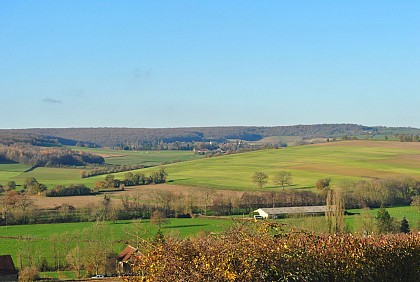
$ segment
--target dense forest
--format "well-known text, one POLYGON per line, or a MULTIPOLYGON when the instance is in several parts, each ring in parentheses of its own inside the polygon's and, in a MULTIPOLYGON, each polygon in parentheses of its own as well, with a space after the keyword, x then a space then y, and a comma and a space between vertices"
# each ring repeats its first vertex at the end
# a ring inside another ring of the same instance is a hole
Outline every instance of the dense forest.
POLYGON ((161 142, 174 144, 177 142, 187 144, 186 147, 190 149, 189 143, 210 141, 221 142, 232 140, 256 141, 265 137, 276 136, 298 136, 305 139, 316 138, 330 138, 348 136, 373 136, 381 134, 391 136, 397 136, 402 134, 414 136, 420 134, 420 129, 410 128, 374 127, 352 124, 317 124, 315 125, 275 126, 271 127, 239 126, 217 127, 164 128, 66 128, 10 129, 0 129, 0 143, 4 144, 8 140, 13 140, 14 135, 25 136, 29 138, 32 145, 47 144, 77 145, 91 147, 115 147, 133 149, 149 149, 154 148, 161 142))
POLYGON ((105 162, 103 157, 88 153, 70 150, 57 147, 40 147, 23 144, 5 145, 0 145, 0 161, 7 161, 29 165, 34 167, 39 166, 81 166, 91 164, 102 164, 105 162))

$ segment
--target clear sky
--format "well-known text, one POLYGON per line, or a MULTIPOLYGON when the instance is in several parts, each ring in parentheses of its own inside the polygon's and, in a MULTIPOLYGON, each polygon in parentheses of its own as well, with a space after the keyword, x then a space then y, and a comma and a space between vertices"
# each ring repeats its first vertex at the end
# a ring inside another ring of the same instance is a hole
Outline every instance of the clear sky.
POLYGON ((354 123, 366 125, 405 126, 420 127, 420 1, 302 1, 296 0, 282 1, 156 1, 105 1, 69 1, 25 1, 3 0, 0 6, 0 93, 1 97, 0 128, 63 127, 169 127, 247 125, 267 126, 324 123, 354 123))

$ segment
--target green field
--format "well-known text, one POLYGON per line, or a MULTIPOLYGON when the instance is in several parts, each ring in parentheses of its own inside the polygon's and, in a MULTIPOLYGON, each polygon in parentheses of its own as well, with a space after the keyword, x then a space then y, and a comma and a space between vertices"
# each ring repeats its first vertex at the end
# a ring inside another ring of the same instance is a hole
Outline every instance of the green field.
MULTIPOLYGON (((73 238, 72 233, 77 232, 93 234, 95 229, 99 225, 91 222, 83 222, 79 223, 42 224, 32 225, 0 226, 0 254, 11 254, 14 260, 17 261, 19 251, 24 251, 29 250, 32 256, 45 257, 49 262, 51 259, 51 238, 55 237, 59 240, 65 238, 73 238), (31 240, 18 240, 18 236, 28 237, 31 240)), ((125 246, 125 241, 135 245, 136 240, 131 234, 135 234, 144 239, 150 239, 157 233, 157 226, 150 224, 150 220, 141 220, 139 221, 118 221, 117 223, 107 222, 102 222, 98 224, 103 228, 107 238, 114 242, 112 247, 116 253, 120 252, 125 246)), ((231 225, 235 221, 227 219, 214 219, 196 218, 176 219, 169 219, 169 223, 162 226, 162 233, 183 237, 195 236, 201 232, 221 232, 231 225)), ((71 241, 70 244, 75 245, 76 241, 71 241)), ((81 240, 78 236, 76 240, 81 240)))
MULTIPOLYGON (((62 185, 82 183, 92 187, 95 181, 94 179, 81 179, 81 172, 86 168, 61 168, 39 167, 27 172, 31 167, 19 164, 2 162, 0 165, 0 184, 5 185, 10 180, 15 181, 18 185, 22 185, 25 179, 29 177, 34 177, 40 182, 51 188, 58 184, 62 185)), ((107 164, 114 165, 137 165, 152 166, 167 162, 173 162, 193 160, 202 158, 202 156, 197 155, 190 151, 129 151, 106 149, 100 149, 73 147, 68 147, 74 150, 79 150, 103 156, 107 164)))
MULTIPOLYGON (((400 207, 385 208, 398 224, 402 220, 404 215, 409 222, 411 228, 420 229, 420 210, 418 207, 408 206, 404 206, 400 207)), ((357 215, 353 216, 347 216, 347 222, 349 226, 354 227, 355 223, 358 219, 357 215)), ((370 209, 369 212, 372 216, 376 216, 378 209, 370 209)), ((348 212, 359 213, 363 210, 359 209, 352 209, 348 212)))
POLYGON ((116 165, 136 165, 153 166, 158 165, 165 162, 172 162, 192 160, 197 159, 203 157, 195 154, 191 151, 163 150, 139 151, 106 149, 98 148, 99 149, 93 148, 69 147, 71 149, 77 151, 81 151, 99 155, 103 156, 107 164, 116 165))
MULTIPOLYGON (((108 162, 115 158, 115 162, 140 164, 152 159, 156 162, 168 161, 176 159, 185 160, 182 162, 165 165, 170 183, 184 185, 211 187, 221 189, 244 190, 259 190, 251 181, 252 175, 259 170, 269 175, 269 181, 264 189, 267 190, 280 188, 273 184, 272 180, 277 172, 284 170, 292 172, 294 184, 288 188, 307 189, 314 188, 316 181, 321 178, 330 177, 335 185, 343 181, 376 178, 404 177, 408 176, 420 179, 420 143, 408 143, 389 141, 367 141, 345 141, 258 151, 211 158, 204 158, 196 160, 190 160, 197 158, 192 152, 178 151, 153 151, 145 152, 105 150, 101 149, 85 149, 89 151, 110 155, 108 162)), ((81 169, 61 168, 39 168, 25 173, 21 171, 13 171, 5 164, 0 166, 0 183, 4 184, 9 180, 14 180, 20 185, 26 177, 35 177, 40 182, 46 184, 50 187, 57 184, 84 183, 92 188, 94 182, 105 177, 99 176, 83 179, 80 175, 81 169)), ((138 171, 147 174, 157 168, 146 168, 138 171)), ((116 173, 116 177, 122 179, 126 172, 116 173)))
POLYGON ((30 166, 23 165, 18 163, 6 162, 0 162, 0 184, 1 184, 5 185, 8 180, 13 180, 13 178, 22 174, 27 170, 30 169, 30 166))
MULTIPOLYGON (((157 231, 157 226, 150 224, 149 220, 118 221, 117 223, 108 222, 94 223, 90 222, 30 225, 6 226, 0 226, 0 254, 11 254, 16 262, 18 253, 23 251, 28 250, 35 256, 41 256, 51 260, 51 238, 56 237, 58 241, 64 238, 69 238, 70 244, 75 244, 72 234, 79 232, 78 234, 95 234, 98 226, 103 230, 107 238, 111 239, 114 251, 118 253, 124 247, 126 242, 135 244, 136 240, 131 234, 135 234, 142 239, 151 239, 157 231), (20 236, 32 239, 28 241, 16 239, 20 236)), ((209 232, 220 233, 236 222, 228 218, 224 219, 220 218, 216 219, 204 218, 178 219, 169 219, 169 223, 162 226, 163 233, 167 235, 186 237, 196 236, 202 232, 209 232)), ((296 217, 280 219, 276 220, 285 224, 284 229, 288 230, 294 226, 299 226, 305 229, 311 229, 322 232, 325 224, 325 218, 322 216, 314 217, 296 217)), ((416 207, 407 206, 409 207, 399 207, 387 208, 387 210, 395 220, 397 224, 406 216, 412 230, 418 230, 420 227, 420 210, 416 207)), ((360 215, 355 215, 345 216, 346 223, 353 232, 360 215)), ((377 209, 373 209, 369 212, 375 217, 377 209)), ((354 213, 360 213, 360 209, 348 210, 354 213)))

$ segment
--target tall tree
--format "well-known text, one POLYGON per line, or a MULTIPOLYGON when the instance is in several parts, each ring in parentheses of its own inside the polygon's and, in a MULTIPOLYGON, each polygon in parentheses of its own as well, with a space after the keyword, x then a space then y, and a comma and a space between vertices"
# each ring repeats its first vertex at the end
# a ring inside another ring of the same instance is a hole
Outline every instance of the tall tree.
POLYGON ((325 213, 329 231, 331 233, 341 233, 345 230, 344 217, 344 200, 339 190, 330 189, 327 191, 326 206, 326 211, 325 213))
POLYGON ((151 224, 157 225, 159 230, 161 229, 162 225, 169 223, 169 222, 165 216, 165 215, 162 211, 158 210, 155 210, 152 215, 150 221, 151 224))
POLYGON ((268 175, 263 172, 256 172, 252 177, 252 181, 261 189, 263 188, 268 181, 268 175))

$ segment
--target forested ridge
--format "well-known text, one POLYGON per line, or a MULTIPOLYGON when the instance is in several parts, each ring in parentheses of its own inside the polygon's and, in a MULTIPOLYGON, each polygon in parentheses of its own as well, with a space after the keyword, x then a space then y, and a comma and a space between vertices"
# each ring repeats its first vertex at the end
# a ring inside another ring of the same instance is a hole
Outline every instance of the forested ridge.
POLYGON ((22 129, 0 129, 0 140, 7 139, 15 135, 37 137, 40 139, 44 138, 50 141, 64 145, 79 145, 92 147, 96 146, 109 147, 120 147, 127 146, 131 148, 140 148, 145 144, 154 144, 158 142, 172 143, 175 142, 193 142, 216 141, 222 142, 231 139, 250 141, 256 141, 265 137, 276 136, 298 136, 306 139, 315 138, 327 138, 347 136, 366 135, 375 135, 383 133, 390 135, 394 135, 402 133, 407 134, 420 134, 420 129, 399 127, 374 127, 352 124, 316 124, 311 125, 275 126, 271 127, 241 126, 209 127, 153 128, 44 128, 22 129))
POLYGON ((359 134, 375 130, 374 128, 351 124, 322 124, 318 125, 307 125, 264 127, 233 126, 229 127, 202 127, 180 128, 69 128, 25 129, 0 130, 0 134, 33 134, 61 138, 63 142, 74 143, 68 145, 75 145, 78 141, 96 144, 100 146, 115 146, 126 143, 137 143, 158 141, 171 142, 180 141, 182 142, 235 139, 240 139, 250 141, 258 140, 265 137, 286 135, 290 136, 315 137, 330 137, 336 135, 350 135, 359 134))

